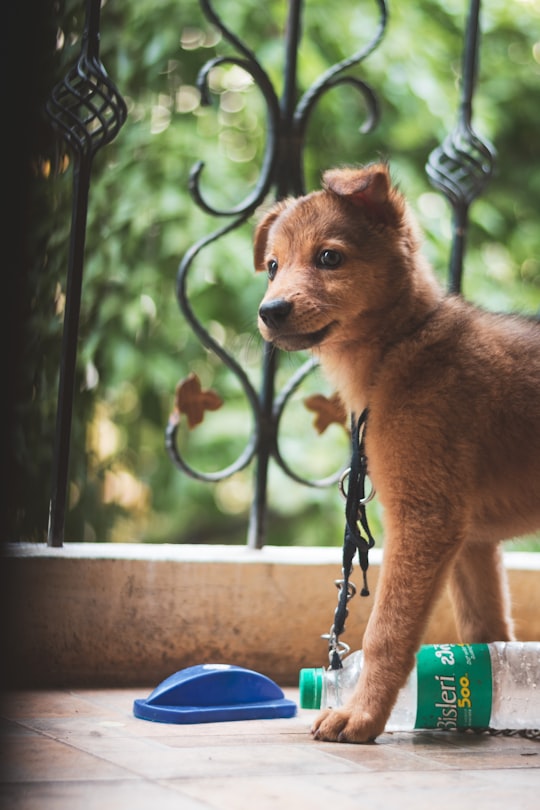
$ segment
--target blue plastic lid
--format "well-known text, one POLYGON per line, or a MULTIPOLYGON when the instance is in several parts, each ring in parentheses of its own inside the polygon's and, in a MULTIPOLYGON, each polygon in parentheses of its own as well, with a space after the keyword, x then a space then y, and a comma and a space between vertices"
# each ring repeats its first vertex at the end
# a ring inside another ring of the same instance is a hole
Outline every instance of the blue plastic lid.
POLYGON ((204 664, 183 669, 168 677, 145 699, 134 700, 133 712, 135 716, 141 719, 167 723, 188 724, 257 719, 286 718, 295 716, 297 708, 294 702, 285 698, 283 692, 272 680, 256 672, 228 664, 204 664))

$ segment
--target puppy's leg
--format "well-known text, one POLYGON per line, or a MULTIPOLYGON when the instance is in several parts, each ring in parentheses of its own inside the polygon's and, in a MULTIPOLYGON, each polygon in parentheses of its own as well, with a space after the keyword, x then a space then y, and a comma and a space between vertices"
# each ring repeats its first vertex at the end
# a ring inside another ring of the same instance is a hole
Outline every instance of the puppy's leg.
POLYGON ((512 623, 510 617, 509 596, 501 549, 498 544, 465 542, 462 546, 453 566, 450 579, 450 592, 460 639, 465 643, 485 643, 499 640, 503 641, 513 639, 512 623))
POLYGON ((411 515, 410 508, 392 510, 396 516, 392 526, 387 518, 387 529, 382 569, 377 588, 374 606, 363 638, 364 666, 351 701, 340 709, 323 711, 315 721, 312 731, 316 739, 322 740, 360 743, 374 740, 383 730, 399 691, 412 669, 432 605, 444 582, 460 543, 457 538, 448 536, 448 525, 452 525, 451 521, 434 520, 432 514, 424 519, 417 513, 411 515))

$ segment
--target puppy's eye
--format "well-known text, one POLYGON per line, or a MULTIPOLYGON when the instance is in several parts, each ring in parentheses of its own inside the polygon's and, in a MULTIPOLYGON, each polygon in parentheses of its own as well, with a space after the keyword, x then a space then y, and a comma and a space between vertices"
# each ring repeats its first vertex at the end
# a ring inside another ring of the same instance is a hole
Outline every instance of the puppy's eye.
POLYGON ((277 272, 278 268, 278 262, 273 259, 267 262, 267 270, 269 279, 272 280, 275 276, 277 272))
POLYGON ((337 268, 341 264, 342 260, 342 255, 338 251, 331 249, 324 249, 319 255, 317 263, 320 267, 332 269, 337 268))

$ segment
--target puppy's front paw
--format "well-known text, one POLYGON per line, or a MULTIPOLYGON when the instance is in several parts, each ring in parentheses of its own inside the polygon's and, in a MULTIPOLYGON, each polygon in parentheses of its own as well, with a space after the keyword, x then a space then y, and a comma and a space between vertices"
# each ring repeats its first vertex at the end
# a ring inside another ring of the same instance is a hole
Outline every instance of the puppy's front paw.
POLYGON ((316 719, 311 729, 314 740, 350 743, 363 743, 372 742, 384 729, 384 722, 378 721, 366 712, 345 707, 337 710, 328 709, 321 712, 316 719))

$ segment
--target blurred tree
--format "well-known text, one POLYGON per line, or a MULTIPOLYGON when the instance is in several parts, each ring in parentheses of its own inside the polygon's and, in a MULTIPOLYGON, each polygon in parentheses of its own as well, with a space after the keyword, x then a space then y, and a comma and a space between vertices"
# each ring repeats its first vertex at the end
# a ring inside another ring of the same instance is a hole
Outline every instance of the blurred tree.
MULTIPOLYGON (((175 471, 164 451, 163 436, 177 380, 196 370, 204 386, 216 389, 227 403, 192 434, 181 436, 182 448, 197 468, 216 470, 231 462, 242 448, 249 430, 242 393, 230 374, 198 344, 179 313, 174 294, 177 264, 190 245, 217 225, 196 208, 186 191, 188 172, 195 161, 204 159, 203 190, 217 207, 237 203, 256 183, 264 146, 265 113, 260 93, 242 70, 228 66, 212 71, 213 108, 202 108, 195 77, 207 59, 234 51, 205 20, 195 0, 108 0, 102 11, 101 59, 128 103, 129 119, 115 142, 96 158, 91 190, 78 363, 78 383, 73 434, 67 540, 177 542, 244 542, 252 491, 251 468, 217 485, 200 484, 175 471)), ((443 280, 449 251, 450 215, 446 204, 430 187, 423 169, 428 155, 455 124, 466 1, 420 0, 414 4, 391 4, 388 34, 381 45, 354 73, 370 83, 381 101, 382 118, 375 132, 359 135, 364 115, 361 99, 344 86, 324 95, 315 110, 308 131, 305 164, 307 188, 315 188, 324 167, 386 157, 426 231, 425 250, 443 280)), ((495 143, 499 154, 496 175, 485 196, 473 206, 464 295, 488 308, 536 313, 540 306, 540 234, 536 223, 540 186, 540 153, 537 116, 540 69, 540 0, 492 0, 484 8, 481 69, 474 111, 475 129, 495 143)), ((46 528, 71 191, 70 156, 55 155, 47 133, 34 145, 33 250, 17 400, 17 424, 11 447, 11 538, 44 539, 46 528)), ((257 383, 261 356, 255 314, 265 281, 251 274, 251 221, 203 253, 190 280, 191 303, 216 338, 236 354, 257 383)), ((299 66, 302 91, 330 65, 351 54, 371 38, 377 18, 374 2, 344 3, 329 10, 326 0, 306 0, 299 66)), ((292 484, 271 470, 269 543, 328 544, 341 543, 342 505, 334 489, 323 493, 292 484)), ((293 399, 284 420, 281 450, 293 467, 310 476, 329 473, 346 459, 346 437, 336 426, 319 440, 307 425, 303 397, 325 386, 316 373, 293 399)), ((272 0, 262 6, 255 0, 214 0, 217 11, 254 52, 279 89, 282 84, 284 3, 272 0)), ((81 1, 67 0, 59 7, 56 62, 51 86, 79 54, 83 9, 81 1)), ((301 363, 293 355, 282 362, 283 380, 301 363)))

